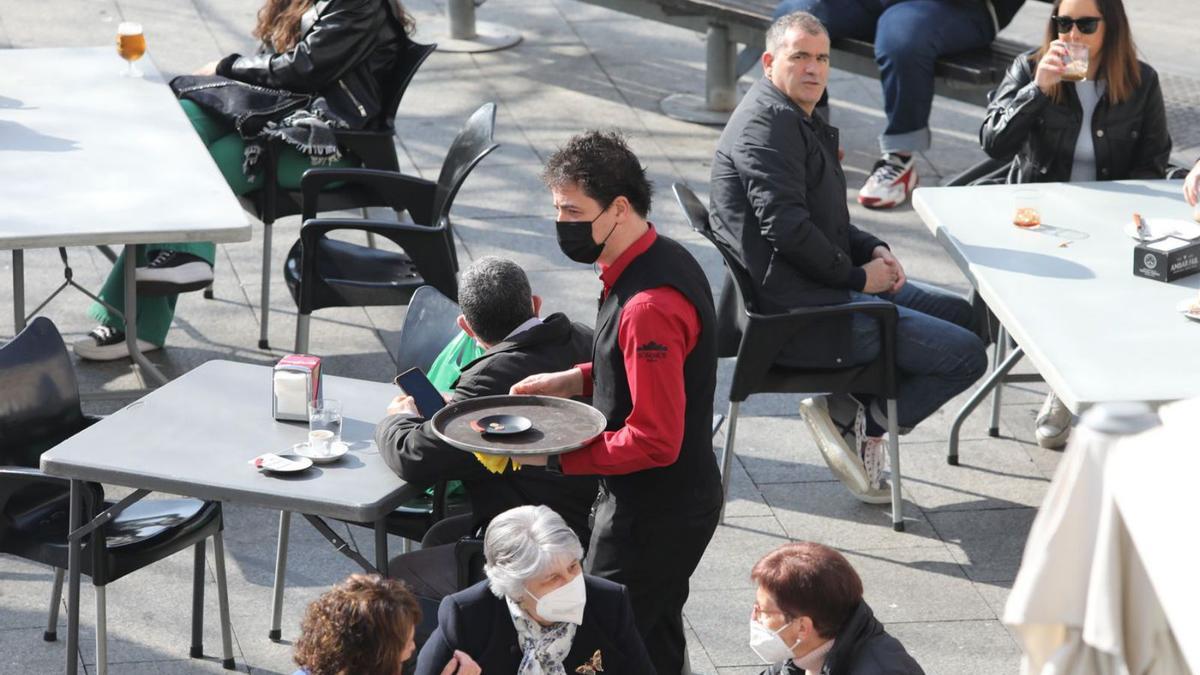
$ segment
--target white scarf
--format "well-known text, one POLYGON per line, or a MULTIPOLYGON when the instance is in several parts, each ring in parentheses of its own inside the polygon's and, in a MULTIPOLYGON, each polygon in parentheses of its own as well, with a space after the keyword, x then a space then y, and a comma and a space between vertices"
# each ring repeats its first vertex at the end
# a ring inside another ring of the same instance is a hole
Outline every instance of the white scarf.
POLYGON ((517 633, 519 646, 524 654, 516 675, 566 675, 563 663, 570 650, 577 627, 574 623, 563 622, 553 623, 548 626, 543 626, 527 617, 519 605, 507 597, 506 602, 517 633))

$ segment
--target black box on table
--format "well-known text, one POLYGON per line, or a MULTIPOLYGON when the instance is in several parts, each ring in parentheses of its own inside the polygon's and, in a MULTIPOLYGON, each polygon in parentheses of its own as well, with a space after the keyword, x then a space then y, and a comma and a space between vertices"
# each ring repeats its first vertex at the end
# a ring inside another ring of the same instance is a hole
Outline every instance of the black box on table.
POLYGON ((1133 272, 1137 276, 1160 281, 1171 282, 1200 272, 1200 240, 1191 241, 1174 237, 1167 237, 1158 241, 1139 243, 1134 250, 1133 272))

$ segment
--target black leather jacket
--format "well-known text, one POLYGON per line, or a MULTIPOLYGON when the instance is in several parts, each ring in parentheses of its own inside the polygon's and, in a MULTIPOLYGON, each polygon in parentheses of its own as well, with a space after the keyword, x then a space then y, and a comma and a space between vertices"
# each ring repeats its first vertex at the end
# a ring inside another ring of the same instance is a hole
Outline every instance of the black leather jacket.
MULTIPOLYGON (((988 107, 980 133, 981 146, 989 156, 1002 160, 1016 157, 1008 178, 1011 183, 1068 181, 1070 177, 1076 143, 1082 122, 1082 109, 1073 83, 1064 83, 1065 104, 1056 104, 1037 87, 1033 80, 1036 63, 1030 60, 1032 51, 1015 58, 988 107)), ((1168 131, 1163 98, 1157 74, 1149 65, 1140 62, 1141 82, 1127 100, 1114 105, 1102 96, 1093 114, 1091 131, 1096 158, 1097 180, 1156 179, 1165 177, 1172 144, 1168 131)))
POLYGON ((217 65, 217 74, 251 84, 294 92, 316 94, 326 99, 332 112, 351 128, 362 128, 376 124, 384 104, 384 86, 389 80, 399 54, 409 40, 390 0, 319 0, 301 17, 301 40, 288 52, 274 53, 266 44, 258 55, 246 56, 231 54, 217 65))

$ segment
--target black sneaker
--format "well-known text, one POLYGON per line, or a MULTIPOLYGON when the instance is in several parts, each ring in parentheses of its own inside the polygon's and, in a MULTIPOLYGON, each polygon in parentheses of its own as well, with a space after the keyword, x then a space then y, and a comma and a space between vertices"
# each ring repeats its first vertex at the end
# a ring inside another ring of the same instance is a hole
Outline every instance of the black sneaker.
POLYGON ((172 295, 206 288, 213 280, 213 266, 204 259, 189 253, 170 250, 150 251, 150 260, 148 266, 136 268, 137 289, 140 295, 172 295))
MULTIPOLYGON (((101 325, 91 331, 88 336, 74 343, 73 347, 76 354, 82 359, 96 361, 109 361, 128 357, 124 331, 111 326, 101 325)), ((158 345, 139 339, 138 348, 143 353, 160 349, 158 345)))

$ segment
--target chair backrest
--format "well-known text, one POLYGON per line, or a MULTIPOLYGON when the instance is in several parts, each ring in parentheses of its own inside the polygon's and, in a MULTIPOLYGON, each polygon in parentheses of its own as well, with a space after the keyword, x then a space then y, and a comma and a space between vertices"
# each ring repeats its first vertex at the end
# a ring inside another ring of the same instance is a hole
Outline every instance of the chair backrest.
POLYGON ((495 123, 496 105, 490 102, 483 105, 472 114, 451 144, 443 163, 437 182, 432 211, 435 222, 445 219, 449 222, 449 211, 454 199, 466 178, 477 164, 488 154, 500 146, 493 141, 495 123))
POLYGON ((413 78, 428 56, 436 50, 437 44, 424 44, 408 41, 402 49, 386 87, 384 104, 380 124, 381 128, 389 130, 394 129, 394 125, 399 106, 404 95, 413 78))
POLYGON ((757 306, 750 275, 746 267, 738 257, 729 243, 711 227, 708 210, 691 189, 681 183, 674 183, 672 188, 681 207, 692 229, 706 238, 715 246, 722 257, 736 289, 744 306, 753 312, 757 306))
POLYGON ((432 286, 422 286, 414 293, 408 306, 401 329, 396 354, 397 373, 402 373, 414 367, 420 368, 427 373, 431 364, 441 351, 460 332, 455 319, 460 313, 459 306, 432 286))
POLYGON ((82 412, 76 376, 61 336, 53 323, 45 317, 37 317, 11 341, 0 348, 0 391, 4 392, 0 400, 0 465, 38 467, 41 453, 85 427, 88 423, 82 412))

